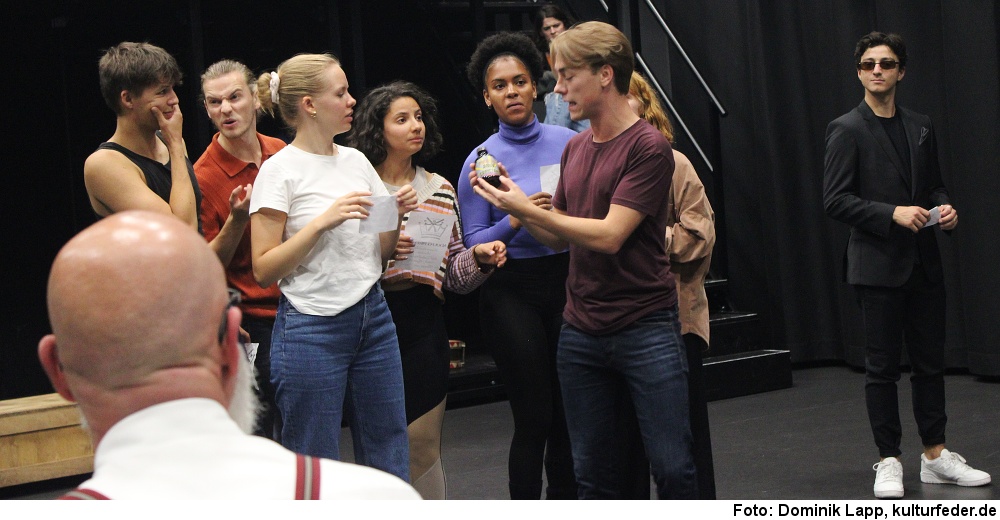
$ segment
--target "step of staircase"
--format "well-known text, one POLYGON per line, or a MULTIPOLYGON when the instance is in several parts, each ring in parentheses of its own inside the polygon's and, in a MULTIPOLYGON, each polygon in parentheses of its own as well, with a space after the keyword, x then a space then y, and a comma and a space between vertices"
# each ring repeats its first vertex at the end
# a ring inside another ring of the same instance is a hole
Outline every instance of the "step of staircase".
MULTIPOLYGON (((707 400, 712 401, 786 388, 793 384, 789 351, 761 349, 765 344, 758 315, 754 313, 733 311, 728 303, 727 280, 706 280, 706 291, 709 296, 711 345, 703 362, 707 400)), ((506 399, 506 393, 495 363, 488 354, 477 353, 467 356, 465 367, 451 370, 449 379, 448 408, 459 407, 506 399)))
POLYGON ((760 348, 762 341, 758 314, 753 313, 732 311, 719 311, 710 314, 710 348, 707 355, 712 356, 742 353, 760 348))
POLYGON ((790 353, 786 350, 755 350, 741 353, 708 357, 703 360, 703 371, 705 383, 706 401, 713 401, 792 387, 790 353))

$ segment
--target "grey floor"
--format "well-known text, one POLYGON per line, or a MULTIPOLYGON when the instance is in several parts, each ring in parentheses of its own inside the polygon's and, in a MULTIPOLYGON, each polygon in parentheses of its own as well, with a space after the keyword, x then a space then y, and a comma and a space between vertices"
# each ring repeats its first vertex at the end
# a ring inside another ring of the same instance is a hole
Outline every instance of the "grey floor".
MULTIPOLYGON (((871 499, 877 453, 872 441, 863 399, 863 373, 841 366, 794 370, 792 388, 709 403, 709 407, 718 499, 748 499, 871 499)), ((500 402, 446 412, 444 458, 451 499, 506 499, 506 452, 513 426, 507 402, 500 402)), ((972 465, 1000 478, 1000 382, 988 381, 969 375, 948 375, 945 380, 948 397, 948 447, 963 455, 972 465)), ((978 488, 922 484, 919 480, 920 443, 910 411, 909 382, 900 383, 900 406, 903 423, 903 458, 905 499, 964 500, 1000 500, 1000 483, 978 488)))
MULTIPOLYGON (((725 500, 768 499, 772 500, 871 499, 877 453, 872 443, 863 400, 863 373, 842 366, 795 369, 793 388, 709 403, 718 497, 725 500)), ((507 499, 506 455, 514 424, 506 401, 450 410, 446 414, 444 438, 444 461, 451 499, 507 499)), ((947 445, 978 468, 1000 477, 1000 382, 963 374, 953 374, 946 377, 949 416, 947 445)), ((1000 483, 977 488, 921 484, 919 478, 920 443, 910 414, 909 384, 905 380, 900 385, 900 407, 903 417, 903 459, 906 499, 959 500, 1000 500, 1000 483)), ((43 489, 37 486, 0 490, 0 497, 28 499, 49 498, 76 484, 70 479, 54 483, 64 487, 43 489)), ((350 453, 349 435, 345 434, 345 453, 350 453)))

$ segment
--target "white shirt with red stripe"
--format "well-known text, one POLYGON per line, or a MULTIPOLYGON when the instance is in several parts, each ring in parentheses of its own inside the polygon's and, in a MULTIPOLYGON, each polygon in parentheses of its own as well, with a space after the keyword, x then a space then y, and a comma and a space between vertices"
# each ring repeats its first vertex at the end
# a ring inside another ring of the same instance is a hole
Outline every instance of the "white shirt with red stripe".
MULTIPOLYGON (((244 499, 248 500, 291 499, 302 493, 302 464, 294 453, 272 441, 243 433, 220 403, 209 399, 192 398, 173 401, 146 408, 120 421, 109 430, 95 450, 94 476, 78 487, 110 499, 244 499)), ((316 465, 310 464, 304 485, 318 487, 309 491, 308 498, 331 499, 420 499, 419 495, 411 486, 395 476, 369 467, 317 458, 319 473, 315 475, 316 465)))

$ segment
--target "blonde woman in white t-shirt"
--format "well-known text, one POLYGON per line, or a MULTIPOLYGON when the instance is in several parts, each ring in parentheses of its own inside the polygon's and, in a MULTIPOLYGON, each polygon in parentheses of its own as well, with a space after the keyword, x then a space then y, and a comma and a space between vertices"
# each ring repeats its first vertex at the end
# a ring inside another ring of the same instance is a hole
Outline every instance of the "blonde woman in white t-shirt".
POLYGON ((254 276, 262 286, 277 282, 282 292, 272 338, 271 377, 283 422, 281 441, 289 450, 339 460, 339 432, 345 415, 352 432, 356 462, 386 471, 409 481, 407 436, 401 366, 395 328, 378 281, 384 265, 395 251, 402 216, 417 206, 416 192, 408 184, 394 193, 398 216, 396 229, 379 233, 361 233, 360 222, 368 217, 372 197, 389 195, 371 164, 359 151, 333 143, 335 136, 350 130, 355 99, 348 93, 348 80, 337 59, 325 54, 302 54, 284 61, 275 72, 266 72, 258 78, 258 97, 265 112, 277 112, 295 135, 293 142, 262 165, 251 200, 251 233, 254 276))

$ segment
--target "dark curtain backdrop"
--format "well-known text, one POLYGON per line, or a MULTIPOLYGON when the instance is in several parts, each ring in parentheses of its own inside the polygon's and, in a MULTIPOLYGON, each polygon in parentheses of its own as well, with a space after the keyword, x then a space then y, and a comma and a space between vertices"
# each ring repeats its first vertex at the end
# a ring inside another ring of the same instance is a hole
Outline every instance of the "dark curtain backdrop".
MULTIPOLYGON (((897 103, 931 116, 938 134, 944 179, 961 220, 952 237, 939 236, 947 280, 947 362, 950 367, 967 367, 975 374, 1000 376, 1000 322, 996 313, 1000 274, 996 268, 998 232, 998 140, 1000 136, 1000 87, 998 83, 998 6, 992 0, 908 0, 795 2, 707 0, 694 10, 685 2, 655 2, 665 18, 730 113, 721 120, 721 174, 723 181, 731 296, 738 308, 760 312, 773 348, 790 349, 793 361, 840 360, 863 366, 859 316, 852 289, 841 281, 843 255, 849 228, 826 217, 821 201, 825 127, 830 121, 856 106, 864 96, 854 68, 853 49, 859 37, 872 30, 900 33, 906 38, 909 57, 907 74, 898 91, 897 103)), ((673 59, 673 101, 696 112, 706 102, 689 80, 685 85, 673 59)))
MULTIPOLYGON (((898 102, 933 117, 939 135, 945 178, 961 218, 958 231, 940 241, 948 275, 948 363, 979 374, 1000 375, 1000 324, 993 303, 1000 291, 1000 274, 995 268, 998 229, 1000 90, 998 83, 998 6, 991 0, 798 1, 706 0, 695 2, 659 0, 654 2, 731 114, 717 122, 706 122, 711 108, 693 79, 680 73, 679 60, 643 37, 643 52, 657 65, 671 67, 665 85, 697 135, 720 133, 721 140, 705 143, 716 163, 722 191, 682 138, 677 147, 692 158, 726 216, 720 236, 725 235, 731 296, 738 308, 760 312, 770 347, 790 349, 794 361, 841 360, 861 364, 857 312, 850 289, 840 281, 840 264, 848 229, 826 218, 820 201, 825 124, 859 103, 863 94, 853 66, 853 44, 871 29, 901 32, 909 42, 910 62, 898 102)), ((180 93, 190 156, 198 157, 213 132, 197 103, 198 75, 202 66, 227 56, 244 60, 258 72, 298 52, 339 52, 356 94, 389 79, 405 78, 425 86, 441 100, 447 151, 430 166, 451 178, 467 152, 484 137, 478 129, 485 111, 456 69, 471 51, 457 48, 452 32, 437 29, 444 20, 426 20, 414 6, 431 3, 382 0, 302 0, 280 3, 251 0, 237 4, 201 1, 92 2, 81 0, 40 0, 3 4, 0 27, 8 64, 3 71, 4 203, 0 205, 3 271, 0 287, 6 303, 0 317, 0 399, 51 392, 35 356, 38 339, 49 331, 44 298, 48 269, 57 251, 72 235, 93 221, 82 183, 82 163, 95 146, 114 132, 114 119, 99 97, 96 64, 101 50, 122 40, 149 40, 176 55, 187 77, 180 93)), ((280 126, 265 118, 261 131, 281 135, 280 126)), ((457 307, 473 308, 475 303, 456 299, 457 307)), ((644 32, 659 30, 655 25, 643 20, 644 32)))

